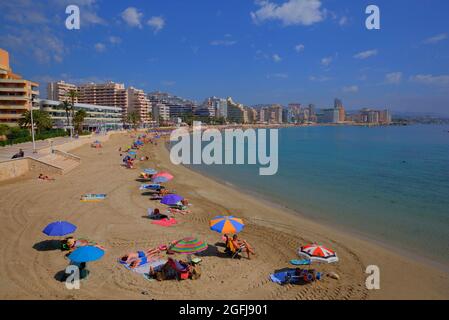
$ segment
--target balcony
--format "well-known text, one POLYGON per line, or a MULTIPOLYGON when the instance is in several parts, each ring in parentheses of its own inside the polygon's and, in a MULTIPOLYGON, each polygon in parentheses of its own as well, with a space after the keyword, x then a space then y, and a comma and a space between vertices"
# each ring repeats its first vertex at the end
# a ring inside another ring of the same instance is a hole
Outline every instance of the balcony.
POLYGON ((16 96, 0 95, 0 101, 27 101, 30 99, 26 96, 16 96))

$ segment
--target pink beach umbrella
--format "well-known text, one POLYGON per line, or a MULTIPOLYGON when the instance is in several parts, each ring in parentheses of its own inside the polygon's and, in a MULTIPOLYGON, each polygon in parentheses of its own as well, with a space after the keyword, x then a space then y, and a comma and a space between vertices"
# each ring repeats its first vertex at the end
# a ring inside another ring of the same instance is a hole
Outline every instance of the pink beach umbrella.
POLYGON ((161 172, 160 172, 152 176, 153 180, 154 179, 158 177, 163 177, 169 180, 171 180, 175 177, 174 176, 167 172, 163 171, 161 172))

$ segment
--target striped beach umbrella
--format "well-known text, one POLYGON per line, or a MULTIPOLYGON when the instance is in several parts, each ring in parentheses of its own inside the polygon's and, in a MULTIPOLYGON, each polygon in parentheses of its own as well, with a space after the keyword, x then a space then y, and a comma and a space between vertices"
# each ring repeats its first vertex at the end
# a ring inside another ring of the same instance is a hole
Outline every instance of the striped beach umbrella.
POLYGON ((188 254, 188 255, 198 253, 207 250, 208 246, 206 243, 194 237, 188 237, 178 241, 169 248, 169 250, 177 253, 188 254))
POLYGON ((244 227, 244 225, 243 220, 232 216, 217 216, 210 221, 210 229, 217 232, 222 234, 231 233, 235 234, 241 232, 244 227))
POLYGON ((169 180, 171 180, 175 177, 174 176, 167 172, 163 171, 161 172, 160 172, 154 175, 153 178, 163 177, 169 180))
POLYGON ((336 262, 339 260, 336 254, 337 253, 332 250, 321 245, 315 244, 310 244, 303 246, 298 250, 298 254, 305 257, 311 261, 317 261, 331 263, 336 262))

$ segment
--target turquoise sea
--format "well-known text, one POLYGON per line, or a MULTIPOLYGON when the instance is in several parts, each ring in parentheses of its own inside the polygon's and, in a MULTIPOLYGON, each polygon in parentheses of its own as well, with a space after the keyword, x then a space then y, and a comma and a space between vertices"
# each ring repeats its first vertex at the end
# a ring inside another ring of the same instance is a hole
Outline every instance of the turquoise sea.
POLYGON ((336 227, 341 227, 387 244, 420 258, 428 258, 449 266, 449 126, 415 125, 382 127, 328 126, 284 128, 279 130, 279 170, 275 176, 258 176, 258 165, 195 165, 190 167, 210 176, 255 193, 267 200, 281 204, 297 211, 306 216, 336 227))

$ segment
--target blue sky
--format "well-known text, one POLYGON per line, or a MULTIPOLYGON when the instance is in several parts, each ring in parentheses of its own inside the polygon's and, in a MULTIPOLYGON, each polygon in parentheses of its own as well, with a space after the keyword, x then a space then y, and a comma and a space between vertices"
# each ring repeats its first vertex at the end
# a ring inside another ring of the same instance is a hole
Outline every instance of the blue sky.
POLYGON ((232 96, 235 100, 246 104, 299 102, 305 104, 314 103, 319 107, 331 106, 335 97, 341 98, 348 109, 367 107, 387 108, 397 111, 434 112, 449 114, 449 25, 447 19, 449 0, 346 1, 332 0, 152 0, 119 1, 103 0, 51 0, 43 1, 21 0, 12 1, 0 0, 0 47, 9 50, 14 71, 41 83, 41 94, 45 96, 45 85, 47 81, 60 80, 77 82, 114 80, 149 91, 160 90, 201 101, 208 96, 232 96), (65 7, 69 4, 79 4, 81 11, 81 29, 69 31, 65 27, 65 7), (379 6, 381 13, 381 30, 370 30, 365 29, 365 8, 372 3, 379 6))

